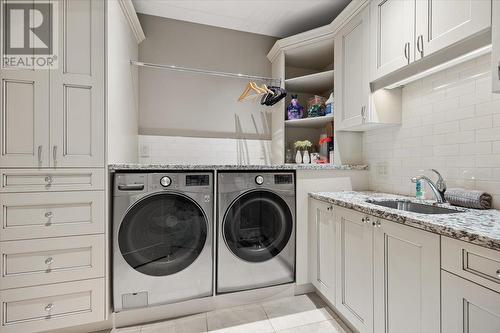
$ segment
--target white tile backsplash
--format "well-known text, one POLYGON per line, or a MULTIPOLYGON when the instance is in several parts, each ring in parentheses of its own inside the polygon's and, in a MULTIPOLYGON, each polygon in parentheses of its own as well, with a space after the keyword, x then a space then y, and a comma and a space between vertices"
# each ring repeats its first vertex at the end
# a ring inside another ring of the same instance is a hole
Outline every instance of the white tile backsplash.
MULTIPOLYGON (((403 105, 402 126, 394 128, 387 128, 366 132, 363 136, 363 151, 365 163, 370 164, 370 189, 410 195, 414 194, 415 185, 411 183, 410 177, 424 173, 433 177, 427 169, 436 168, 444 175, 449 187, 462 187, 487 191, 494 196, 494 207, 500 210, 500 94, 491 93, 490 55, 486 55, 409 84, 403 88, 403 105)), ((432 195, 427 187, 425 195, 431 199, 432 195)))
POLYGON ((257 165, 270 164, 271 140, 265 140, 234 139, 226 138, 210 138, 167 136, 159 136, 139 135, 139 163, 179 164, 183 165, 190 164, 255 164, 257 165))

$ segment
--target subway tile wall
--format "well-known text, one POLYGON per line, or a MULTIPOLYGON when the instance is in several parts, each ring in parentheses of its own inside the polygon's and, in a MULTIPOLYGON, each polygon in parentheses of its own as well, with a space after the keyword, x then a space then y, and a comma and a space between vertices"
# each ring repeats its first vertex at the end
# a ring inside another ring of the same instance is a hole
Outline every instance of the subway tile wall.
POLYGON ((186 165, 189 164, 251 164, 256 165, 271 164, 271 140, 259 140, 216 138, 182 137, 174 136, 159 136, 139 135, 139 162, 147 164, 151 163, 176 164, 186 165))
MULTIPOLYGON (((500 94, 492 94, 491 89, 490 54, 488 54, 411 83, 403 88, 403 109, 401 126, 370 131, 363 134, 363 154, 365 162, 370 165, 370 189, 380 191, 411 195, 415 193, 415 185, 411 183, 410 178, 424 173, 435 178, 427 169, 434 168, 441 172, 450 187, 461 187, 486 191, 494 196, 494 207, 500 210, 500 94)), ((433 198, 432 192, 426 187, 426 197, 433 198)))

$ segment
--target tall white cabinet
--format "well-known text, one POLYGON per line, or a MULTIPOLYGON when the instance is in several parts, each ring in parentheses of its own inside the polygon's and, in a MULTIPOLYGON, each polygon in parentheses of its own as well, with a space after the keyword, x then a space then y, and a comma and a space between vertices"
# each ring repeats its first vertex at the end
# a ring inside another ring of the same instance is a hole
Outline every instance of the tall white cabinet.
POLYGON ((58 25, 58 68, 49 70, 29 69, 24 70, 4 68, 0 70, 1 87, 0 108, 1 121, 0 142, 1 147, 0 162, 0 247, 1 257, 0 296, 0 332, 37 332, 102 321, 107 317, 106 288, 106 229, 107 201, 105 193, 106 174, 105 147, 105 10, 106 2, 99 0, 52 0, 57 5, 58 25))

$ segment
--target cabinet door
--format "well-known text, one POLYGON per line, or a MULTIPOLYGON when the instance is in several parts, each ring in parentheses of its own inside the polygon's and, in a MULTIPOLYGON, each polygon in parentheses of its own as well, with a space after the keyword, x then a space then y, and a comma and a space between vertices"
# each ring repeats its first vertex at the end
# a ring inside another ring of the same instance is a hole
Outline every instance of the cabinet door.
MULTIPOLYGON (((5 167, 43 167, 48 166, 49 134, 49 107, 48 70, 31 68, 22 69, 18 68, 10 68, 2 61, 0 69, 1 88, 0 93, 0 166, 5 167)), ((5 19, 4 6, 5 1, 0 1, 0 26, 4 26, 3 20, 5 19)), ((8 57, 4 52, 3 46, 0 51, 1 58, 8 57)), ((19 21, 20 30, 23 31, 22 22, 19 21)), ((4 33, 0 36, 3 44, 4 33)))
POLYGON ((333 206, 327 203, 311 199, 310 214, 310 276, 312 284, 333 304, 335 303, 335 231, 335 222, 333 216, 333 206))
POLYGON ((368 102, 370 93, 369 80, 369 8, 367 7, 349 22, 335 37, 335 47, 336 73, 335 77, 336 101, 336 111, 340 115, 338 125, 339 129, 362 125, 366 120, 369 104, 368 102))
POLYGON ((59 9, 59 67, 57 71, 51 71, 50 76, 51 102, 51 134, 50 138, 51 148, 50 154, 52 166, 57 167, 102 167, 104 163, 104 126, 105 122, 104 105, 104 8, 105 2, 100 0, 57 0, 59 9))
POLYGON ((407 65, 414 60, 413 56, 415 19, 415 4, 414 0, 375 0, 370 3, 371 11, 371 18, 372 64, 372 80, 377 79, 407 65))
POLYGON ((492 53, 491 57, 492 63, 492 83, 493 85, 492 90, 496 93, 500 93, 500 1, 493 1, 492 4, 492 53))
POLYGON ((374 333, 394 332, 417 333, 440 333, 440 239, 438 235, 388 221, 377 219, 374 231, 374 333))
POLYGON ((369 223, 364 214, 342 208, 334 207, 338 228, 337 235, 337 274, 336 281, 337 285, 336 300, 336 308, 360 333, 373 332, 373 226, 369 223))
POLYGON ((500 294, 469 281, 447 272, 443 270, 441 275, 442 277, 442 333, 496 333, 500 332, 500 294))
POLYGON ((491 0, 416 0, 416 37, 418 45, 416 52, 416 58, 419 59, 469 37, 491 26, 491 0))

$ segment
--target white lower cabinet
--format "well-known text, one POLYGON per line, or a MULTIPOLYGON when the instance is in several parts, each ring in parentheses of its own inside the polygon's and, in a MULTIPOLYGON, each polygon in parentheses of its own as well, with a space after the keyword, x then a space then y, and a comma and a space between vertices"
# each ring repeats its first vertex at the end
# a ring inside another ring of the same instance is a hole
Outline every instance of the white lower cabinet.
POLYGON ((0 320, 1 324, 1 332, 7 333, 38 332, 79 325, 105 320, 105 278, 95 279, 49 285, 5 290, 0 292, 1 302, 0 320))
MULTIPOLYGON (((366 215, 355 211, 334 206, 335 219, 338 227, 336 246, 336 304, 337 309, 360 333, 373 331, 373 228, 367 219, 366 215)), ((334 265, 335 261, 330 264, 334 265)))
POLYGON ((500 332, 500 294, 443 270, 442 273, 442 333, 496 333, 500 332))
POLYGON ((310 272, 313 285, 327 298, 335 297, 335 301, 331 301, 337 311, 359 332, 382 333, 392 332, 417 333, 439 333, 441 325, 440 316, 441 312, 440 283, 441 262, 440 257, 440 236, 435 234, 396 223, 373 217, 363 213, 310 199, 309 239, 312 243, 310 247, 310 272), (325 289, 325 285, 330 285, 333 280, 335 287, 325 289))
POLYGON ((372 218, 375 224, 374 235, 374 333, 394 332, 417 333, 440 333, 440 239, 439 235, 380 219, 372 218))
POLYGON ((314 286, 331 304, 335 304, 335 255, 336 233, 336 227, 333 212, 333 206, 327 203, 311 199, 309 210, 310 217, 309 222, 310 260, 310 267, 309 272, 311 281, 314 286))

